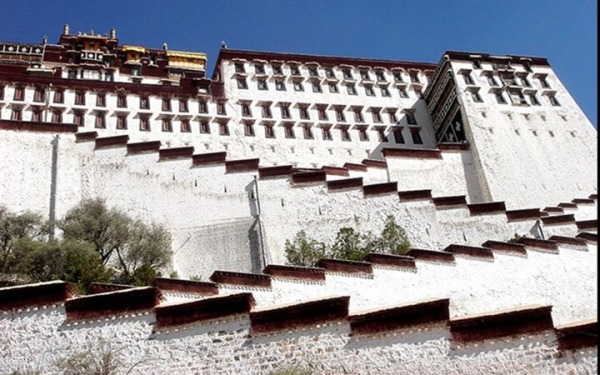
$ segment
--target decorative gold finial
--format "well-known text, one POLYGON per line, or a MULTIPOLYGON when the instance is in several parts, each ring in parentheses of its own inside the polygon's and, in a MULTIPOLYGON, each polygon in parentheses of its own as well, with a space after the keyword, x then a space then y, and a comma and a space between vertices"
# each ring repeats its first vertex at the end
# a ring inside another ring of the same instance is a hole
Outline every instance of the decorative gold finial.
POLYGON ((69 35, 69 25, 67 24, 66 23, 63 27, 63 35, 69 35))
POLYGON ((110 39, 116 39, 116 30, 115 28, 111 28, 110 31, 110 39))

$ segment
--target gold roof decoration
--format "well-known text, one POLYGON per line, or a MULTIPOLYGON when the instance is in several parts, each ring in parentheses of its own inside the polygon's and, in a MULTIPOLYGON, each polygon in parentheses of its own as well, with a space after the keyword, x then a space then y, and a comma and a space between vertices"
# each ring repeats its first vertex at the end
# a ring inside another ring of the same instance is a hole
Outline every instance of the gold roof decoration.
POLYGON ((185 68, 186 69, 205 70, 206 59, 206 54, 202 53, 179 51, 175 51, 167 50, 166 54, 168 61, 169 66, 185 68))
POLYGON ((123 51, 127 52, 131 51, 141 53, 141 54, 145 53, 145 48, 141 46, 127 45, 123 45, 122 48, 123 51))

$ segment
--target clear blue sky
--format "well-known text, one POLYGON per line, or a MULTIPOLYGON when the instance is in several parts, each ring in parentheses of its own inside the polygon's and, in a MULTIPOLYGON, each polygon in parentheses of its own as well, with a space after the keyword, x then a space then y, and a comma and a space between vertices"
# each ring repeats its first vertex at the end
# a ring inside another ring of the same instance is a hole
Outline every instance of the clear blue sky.
POLYGON ((597 27, 597 0, 451 0, 228 0, 159 0, 4 0, 0 14, 0 41, 39 42, 45 34, 51 43, 56 43, 65 23, 69 24, 72 33, 92 31, 103 34, 114 26, 121 44, 137 44, 159 49, 165 41, 171 49, 206 52, 209 60, 207 73, 211 75, 221 40, 225 40, 229 48, 266 51, 429 62, 437 63, 445 50, 453 50, 499 54, 510 54, 547 57, 553 69, 592 123, 597 129, 597 27))

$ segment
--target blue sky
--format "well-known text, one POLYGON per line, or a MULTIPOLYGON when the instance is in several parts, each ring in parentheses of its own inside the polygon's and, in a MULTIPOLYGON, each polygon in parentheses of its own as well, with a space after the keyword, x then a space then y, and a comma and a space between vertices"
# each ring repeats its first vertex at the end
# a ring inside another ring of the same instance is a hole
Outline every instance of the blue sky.
POLYGON ((121 44, 137 44, 159 49, 166 41, 170 49, 204 52, 208 54, 208 74, 211 74, 222 39, 230 48, 265 51, 413 61, 437 63, 446 50, 547 57, 553 69, 592 123, 597 129, 597 27, 597 2, 593 0, 471 0, 266 0, 212 0, 166 0, 162 1, 150 0, 4 0, 0 20, 0 41, 40 42, 45 34, 50 43, 56 43, 65 23, 69 24, 71 33, 86 32, 105 33, 114 27, 121 44))

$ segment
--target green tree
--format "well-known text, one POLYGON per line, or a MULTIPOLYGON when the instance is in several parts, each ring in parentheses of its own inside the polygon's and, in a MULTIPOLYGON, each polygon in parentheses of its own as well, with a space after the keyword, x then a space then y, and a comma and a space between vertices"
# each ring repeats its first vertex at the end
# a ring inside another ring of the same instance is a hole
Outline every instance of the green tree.
POLYGON ((30 212, 25 212, 21 214, 17 214, 10 212, 5 206, 0 206, 0 273, 8 273, 14 266, 14 252, 16 244, 22 241, 39 237, 43 234, 42 220, 40 215, 30 212))
POLYGON ((388 215, 386 219, 385 224, 380 236, 374 243, 374 251, 377 252, 399 255, 407 254, 411 246, 405 230, 401 226, 397 224, 393 215, 388 215))
POLYGON ((318 260, 326 257, 326 248, 324 244, 320 243, 313 239, 308 237, 305 231, 299 231, 293 240, 294 241, 286 240, 285 245, 285 251, 288 263, 288 264, 302 266, 311 267, 315 265, 318 260))
POLYGON ((164 227, 154 224, 149 225, 129 217, 124 213, 114 208, 109 209, 104 201, 100 199, 90 199, 83 201, 68 212, 64 219, 59 222, 59 226, 63 231, 64 238, 92 244, 104 264, 114 264, 119 272, 115 280, 121 283, 141 285, 148 285, 154 277, 160 274, 160 270, 166 269, 171 264, 171 237, 169 233, 164 227))
POLYGON ((349 227, 342 227, 338 232, 334 243, 331 249, 331 256, 336 259, 352 260, 357 261, 362 260, 369 252, 373 241, 372 234, 369 232, 363 235, 349 227))

